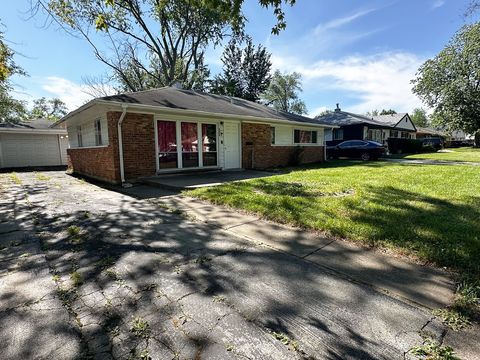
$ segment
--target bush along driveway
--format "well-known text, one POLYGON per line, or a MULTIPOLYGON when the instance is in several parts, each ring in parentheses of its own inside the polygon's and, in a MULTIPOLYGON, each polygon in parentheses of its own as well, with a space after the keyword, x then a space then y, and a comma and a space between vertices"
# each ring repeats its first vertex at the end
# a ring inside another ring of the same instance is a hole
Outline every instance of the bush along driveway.
MULTIPOLYGON (((245 236, 240 236, 229 210, 203 204, 202 209, 216 215, 217 223, 194 218, 176 205, 190 200, 143 188, 131 189, 143 198, 119 194, 59 173, 41 174, 28 173, 2 176, 2 194, 13 218, 25 232, 36 246, 48 269, 45 286, 50 300, 56 301, 67 316, 59 317, 53 323, 43 324, 32 320, 32 314, 14 317, 16 312, 0 311, 0 345, 9 359, 38 357, 37 348, 31 346, 37 334, 44 334, 52 342, 63 334, 73 353, 64 353, 61 358, 142 359, 282 359, 327 358, 356 359, 360 358, 393 359, 413 358, 424 353, 435 354, 452 352, 444 342, 451 334, 425 307, 411 304, 304 259, 305 255, 289 255, 290 251, 282 252, 245 236), (31 332, 22 337, 13 338, 27 323, 31 332), (228 229, 218 224, 230 217, 228 229), (22 356, 24 349, 31 349, 27 356, 22 356)), ((13 254, 22 242, 5 244, 0 253, 0 261, 11 269, 8 274, 19 282, 26 269, 14 265, 23 258, 13 254)), ((4 293, 4 282, 0 281, 0 294, 4 293)), ((0 305, 12 298, 1 297, 0 305)), ((36 269, 33 262, 28 269, 36 269)), ((465 337, 470 333, 460 332, 465 337)))

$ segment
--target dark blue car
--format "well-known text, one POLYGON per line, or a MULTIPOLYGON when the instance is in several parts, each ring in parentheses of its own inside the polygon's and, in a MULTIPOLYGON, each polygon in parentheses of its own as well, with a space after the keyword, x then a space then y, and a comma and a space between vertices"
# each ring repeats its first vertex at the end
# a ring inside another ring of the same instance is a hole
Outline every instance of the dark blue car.
POLYGON ((350 158, 356 158, 361 159, 365 161, 371 160, 375 160, 382 156, 386 154, 386 147, 379 143, 374 141, 358 140, 350 140, 339 143, 335 146, 331 146, 327 147, 327 157, 331 159, 335 159, 343 157, 350 158))

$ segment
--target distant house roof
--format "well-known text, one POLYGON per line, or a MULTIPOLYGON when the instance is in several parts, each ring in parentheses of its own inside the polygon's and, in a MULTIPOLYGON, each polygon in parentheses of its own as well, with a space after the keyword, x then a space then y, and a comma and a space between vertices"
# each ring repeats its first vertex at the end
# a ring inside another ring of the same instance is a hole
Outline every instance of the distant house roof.
POLYGON ((35 119, 28 121, 24 121, 16 123, 10 122, 0 123, 0 128, 24 129, 48 129, 54 126, 53 122, 47 119, 39 118, 40 119, 35 119))
POLYGON ((427 128, 417 127, 417 133, 424 134, 434 135, 446 137, 446 134, 439 130, 438 130, 431 128, 427 128))
POLYGON ((327 114, 315 117, 315 119, 323 123, 340 126, 345 126, 359 124, 368 124, 377 126, 382 127, 394 128, 404 117, 409 115, 406 113, 401 113, 390 115, 381 115, 369 117, 370 116, 363 115, 342 111, 337 108, 335 111, 327 113, 327 114))
POLYGON ((333 125, 342 126, 360 124, 370 124, 379 126, 383 126, 386 123, 378 121, 373 118, 358 114, 351 113, 343 111, 335 110, 337 111, 330 112, 324 115, 315 117, 316 120, 325 123, 333 125))
POLYGON ((393 127, 397 124, 407 115, 409 115, 406 113, 398 113, 394 114, 382 115, 373 116, 372 118, 376 121, 393 127))
POLYGON ((320 125, 328 125, 308 117, 276 110, 268 106, 239 98, 205 93, 171 87, 158 88, 158 89, 108 96, 92 100, 92 103, 96 101, 126 104, 155 106, 161 108, 166 108, 184 110, 189 110, 212 113, 240 116, 245 116, 291 122, 320 125))

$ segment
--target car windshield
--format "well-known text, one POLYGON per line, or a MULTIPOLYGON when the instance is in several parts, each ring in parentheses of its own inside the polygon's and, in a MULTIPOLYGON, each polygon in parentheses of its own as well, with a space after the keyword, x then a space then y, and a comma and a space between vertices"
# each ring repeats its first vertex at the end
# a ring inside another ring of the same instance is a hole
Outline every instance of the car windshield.
POLYGON ((373 141, 370 141, 370 145, 371 144, 379 146, 383 146, 381 143, 373 141))

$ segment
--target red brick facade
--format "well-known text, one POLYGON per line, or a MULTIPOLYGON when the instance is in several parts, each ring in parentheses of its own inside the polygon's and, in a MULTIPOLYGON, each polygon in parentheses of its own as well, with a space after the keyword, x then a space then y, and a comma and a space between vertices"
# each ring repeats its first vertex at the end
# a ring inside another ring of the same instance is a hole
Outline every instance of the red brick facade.
POLYGON ((88 176, 92 178, 112 183, 119 183, 120 180, 117 127, 118 117, 112 116, 116 113, 107 113, 108 133, 109 145, 104 147, 86 148, 76 148, 67 150, 69 158, 69 167, 75 173, 88 176))
MULTIPOLYGON (((153 115, 140 114, 134 113, 127 113, 122 124, 122 133, 125 179, 132 180, 139 177, 155 175, 156 171, 155 154, 155 140, 153 120, 153 115)), ((109 145, 104 147, 82 148, 68 149, 68 153, 70 160, 70 166, 74 172, 111 183, 118 183, 121 181, 120 176, 120 166, 118 146, 118 132, 117 127, 121 112, 108 112, 107 117, 109 145)))
MULTIPOLYGON (((291 165, 294 160, 294 155, 296 150, 296 146, 271 146, 271 129, 270 125, 260 124, 242 123, 242 166, 246 169, 266 169, 274 167, 291 165)), ((303 149, 302 164, 324 161, 324 146, 306 146, 301 149, 303 149)))
MULTIPOLYGON (((155 136, 153 115, 133 113, 127 113, 122 125, 124 168, 126 181, 134 180, 140 177, 153 176, 156 172, 155 149, 155 136)), ((118 146, 118 131, 117 127, 121 112, 107 112, 109 146, 68 149, 69 161, 69 166, 76 173, 112 183, 120 183, 120 164, 118 146)), ((246 169, 265 169, 280 166, 287 166, 293 163, 296 146, 272 146, 270 142, 271 131, 269 125, 242 123, 242 166, 246 169)), ((324 160, 324 148, 320 146, 307 146, 303 148, 302 163, 320 162, 324 160)))

